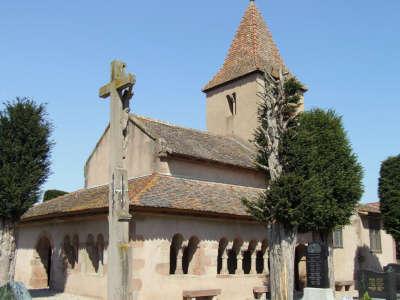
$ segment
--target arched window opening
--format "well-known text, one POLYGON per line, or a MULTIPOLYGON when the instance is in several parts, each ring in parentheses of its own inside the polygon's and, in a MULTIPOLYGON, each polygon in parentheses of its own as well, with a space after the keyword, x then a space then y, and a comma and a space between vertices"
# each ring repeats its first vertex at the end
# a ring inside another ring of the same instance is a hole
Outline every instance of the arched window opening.
POLYGON ((98 254, 98 258, 100 264, 101 262, 101 265, 104 265, 104 255, 105 245, 104 238, 102 234, 99 234, 97 237, 96 247, 98 254))
POLYGON ((74 249, 72 245, 71 240, 69 235, 66 235, 63 240, 63 245, 62 250, 63 256, 65 260, 66 266, 66 268, 73 269, 75 266, 75 260, 74 249))
POLYGON ((240 238, 236 238, 233 243, 232 249, 228 252, 228 268, 229 274, 233 274, 240 273, 243 269, 243 264, 242 257, 238 256, 242 255, 241 250, 243 244, 243 240, 240 238))
POLYGON ((264 252, 263 254, 262 250, 258 250, 256 256, 257 254, 256 261, 256 269, 258 274, 262 274, 264 270, 264 252))
POLYGON ((189 241, 187 245, 183 250, 183 257, 182 262, 183 274, 187 274, 191 273, 189 268, 198 247, 200 240, 195 236, 194 236, 189 239, 189 241))
POLYGON ((170 269, 169 273, 172 274, 181 274, 183 273, 182 268, 182 256, 180 256, 179 262, 178 259, 178 255, 183 255, 181 254, 182 250, 183 236, 180 234, 175 234, 172 239, 170 247, 170 269))
POLYGON ((217 274, 223 274, 228 273, 228 269, 227 265, 228 255, 227 250, 228 244, 228 240, 225 238, 221 238, 219 242, 218 252, 217 263, 217 274))
POLYGON ((33 280, 37 283, 38 287, 46 288, 44 287, 50 287, 51 283, 51 278, 52 256, 52 249, 50 241, 46 236, 42 236, 37 243, 36 248, 37 255, 36 259, 40 261, 36 266, 32 276, 34 276, 33 280))
POLYGON ((253 239, 249 243, 247 249, 244 249, 243 254, 243 270, 244 274, 256 274, 256 253, 257 249, 258 241, 253 239))
POLYGON ((76 233, 73 237, 72 241, 73 251, 74 251, 75 265, 77 265, 79 260, 79 237, 76 233))
POLYGON ((86 245, 86 250, 90 261, 88 271, 93 273, 98 271, 99 267, 99 260, 97 248, 95 243, 94 236, 91 234, 89 234, 87 238, 86 245))
POLYGON ((268 243, 266 239, 264 239, 261 244, 261 249, 257 251, 256 264, 256 269, 258 274, 264 273, 268 273, 269 268, 268 251, 268 243))

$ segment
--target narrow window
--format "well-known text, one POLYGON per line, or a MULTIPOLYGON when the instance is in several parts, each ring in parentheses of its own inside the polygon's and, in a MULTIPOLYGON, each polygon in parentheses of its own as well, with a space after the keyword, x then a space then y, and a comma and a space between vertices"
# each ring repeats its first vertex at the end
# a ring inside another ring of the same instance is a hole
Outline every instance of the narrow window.
POLYGON ((382 252, 381 241, 380 229, 381 229, 380 223, 380 219, 376 218, 369 218, 368 221, 370 240, 370 250, 373 252, 377 253, 381 253, 382 252))
POLYGON ((339 228, 333 231, 333 247, 336 248, 343 248, 343 229, 341 228, 339 228))
POLYGON ((225 96, 227 97, 227 99, 229 108, 231 115, 236 115, 236 105, 237 101, 236 97, 236 93, 235 92, 230 95, 225 96))

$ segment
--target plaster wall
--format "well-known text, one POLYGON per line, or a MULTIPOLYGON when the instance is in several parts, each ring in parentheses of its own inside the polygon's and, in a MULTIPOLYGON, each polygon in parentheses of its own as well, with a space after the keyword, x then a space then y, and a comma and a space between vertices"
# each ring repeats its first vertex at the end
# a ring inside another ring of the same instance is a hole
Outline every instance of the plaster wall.
MULTIPOLYGON (((264 285, 267 277, 265 274, 225 275, 217 275, 217 262, 219 242, 224 237, 229 243, 239 238, 245 245, 254 240, 261 243, 266 236, 265 226, 252 222, 235 220, 137 213, 130 227, 130 237, 132 249, 132 270, 131 291, 139 300, 156 299, 182 299, 182 290, 217 289, 223 290, 219 300, 236 299, 252 299, 252 288, 264 285), (188 275, 170 275, 170 245, 175 234, 181 234, 186 241, 193 237, 198 238, 200 242, 190 263, 188 275)), ((52 252, 51 280, 50 284, 53 289, 79 295, 105 299, 107 282, 107 250, 104 250, 104 263, 95 271, 87 250, 87 240, 90 233, 95 238, 102 233, 107 246, 108 235, 106 214, 78 219, 60 219, 44 222, 23 224, 18 228, 19 234, 17 244, 16 269, 16 280, 24 282, 29 288, 41 288, 35 280, 40 270, 40 258, 35 248, 41 236, 46 236, 50 241, 52 252), (66 235, 79 235, 79 252, 78 263, 73 267, 67 265, 63 253, 63 240, 66 235)), ((351 218, 351 225, 346 226, 343 231, 343 249, 334 249, 335 281, 356 281, 355 273, 360 268, 370 268, 378 270, 388 263, 396 262, 392 237, 381 230, 382 253, 372 253, 369 249, 369 230, 360 216, 356 215, 351 218), (363 258, 361 264, 357 256, 361 254, 363 258)), ((311 234, 299 235, 299 243, 305 244, 312 239, 311 234)))
POLYGON ((45 237, 50 240, 51 248, 51 260, 50 283, 51 288, 58 291, 63 291, 84 296, 95 296, 105 298, 106 292, 106 276, 107 252, 104 253, 104 265, 100 265, 98 272, 95 272, 91 261, 86 250, 86 242, 89 234, 92 234, 95 238, 101 233, 106 241, 108 236, 106 217, 104 214, 103 218, 85 221, 84 219, 68 222, 60 222, 60 220, 54 220, 49 222, 23 225, 18 228, 18 234, 16 259, 15 280, 23 282, 28 288, 45 288, 36 279, 41 271, 42 266, 41 259, 36 250, 36 246, 41 237, 45 237), (78 263, 72 268, 67 266, 63 254, 63 240, 66 235, 72 236, 79 235, 79 248, 78 263))
MULTIPOLYGON (((128 173, 128 177, 131 178, 152 174, 157 167, 158 158, 155 155, 155 142, 139 128, 130 121, 128 132, 129 130, 128 136, 126 166, 128 173)), ((107 129, 105 133, 98 143, 88 160, 85 167, 85 187, 89 188, 92 187, 107 184, 110 176, 109 163, 110 139, 109 130, 107 129)))
POLYGON ((235 135, 245 140, 252 139, 254 131, 258 124, 257 117, 257 111, 260 99, 257 93, 263 91, 263 79, 261 75, 257 73, 252 73, 225 85, 211 90, 206 93, 207 101, 206 113, 207 127, 208 131, 218 134, 227 135, 235 135), (236 92, 237 105, 236 103, 236 114, 232 114, 229 107, 227 99, 227 95, 231 95, 236 92))
POLYGON ((253 187, 260 188, 265 188, 265 176, 259 171, 236 167, 226 166, 214 163, 201 162, 193 160, 179 159, 170 158, 167 162, 168 167, 165 171, 169 174, 174 176, 206 181, 253 187))
POLYGON ((226 220, 204 219, 179 216, 180 217, 148 215, 141 215, 136 218, 135 234, 136 240, 133 251, 134 260, 133 264, 141 267, 135 268, 134 281, 135 292, 139 299, 147 300, 154 299, 182 299, 182 290, 222 289, 220 300, 236 299, 240 300, 252 298, 252 288, 258 286, 263 286, 266 276, 262 274, 254 275, 217 275, 217 263, 219 240, 224 237, 230 242, 239 237, 246 243, 253 239, 262 241, 265 236, 265 228, 255 223, 226 220), (170 247, 172 237, 179 232, 187 240, 194 236, 201 240, 189 267, 189 275, 169 275, 170 247))
POLYGON ((380 231, 382 250, 383 251, 379 253, 371 251, 370 246, 370 239, 367 216, 359 215, 354 215, 351 219, 351 225, 348 225, 343 228, 343 248, 338 248, 334 249, 334 254, 335 276, 336 281, 343 281, 356 280, 359 269, 369 269, 377 271, 382 271, 387 264, 396 262, 395 255, 394 241, 391 235, 387 234, 382 228, 380 231))

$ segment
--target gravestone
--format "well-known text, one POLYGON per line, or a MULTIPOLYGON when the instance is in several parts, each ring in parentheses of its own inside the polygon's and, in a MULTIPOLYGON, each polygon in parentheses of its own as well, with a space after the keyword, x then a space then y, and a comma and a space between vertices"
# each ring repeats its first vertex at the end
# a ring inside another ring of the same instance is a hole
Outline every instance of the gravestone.
POLYGON ((397 300, 400 299, 400 295, 397 294, 398 288, 398 283, 400 274, 396 273, 392 271, 384 272, 377 272, 369 270, 360 270, 359 295, 360 300, 366 292, 373 299, 397 300))
POLYGON ((328 267, 328 263, 327 259, 328 255, 327 247, 319 243, 313 242, 308 245, 307 250, 306 258, 307 280, 307 287, 314 288, 329 288, 328 267))

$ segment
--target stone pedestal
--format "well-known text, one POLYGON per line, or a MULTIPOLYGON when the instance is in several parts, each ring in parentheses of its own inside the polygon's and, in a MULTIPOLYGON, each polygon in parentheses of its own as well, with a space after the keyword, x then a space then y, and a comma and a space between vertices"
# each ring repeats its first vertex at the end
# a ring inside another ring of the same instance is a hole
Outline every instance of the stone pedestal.
POLYGON ((304 295, 302 299, 303 300, 335 300, 334 293, 332 289, 312 288, 305 288, 304 291, 304 295))

